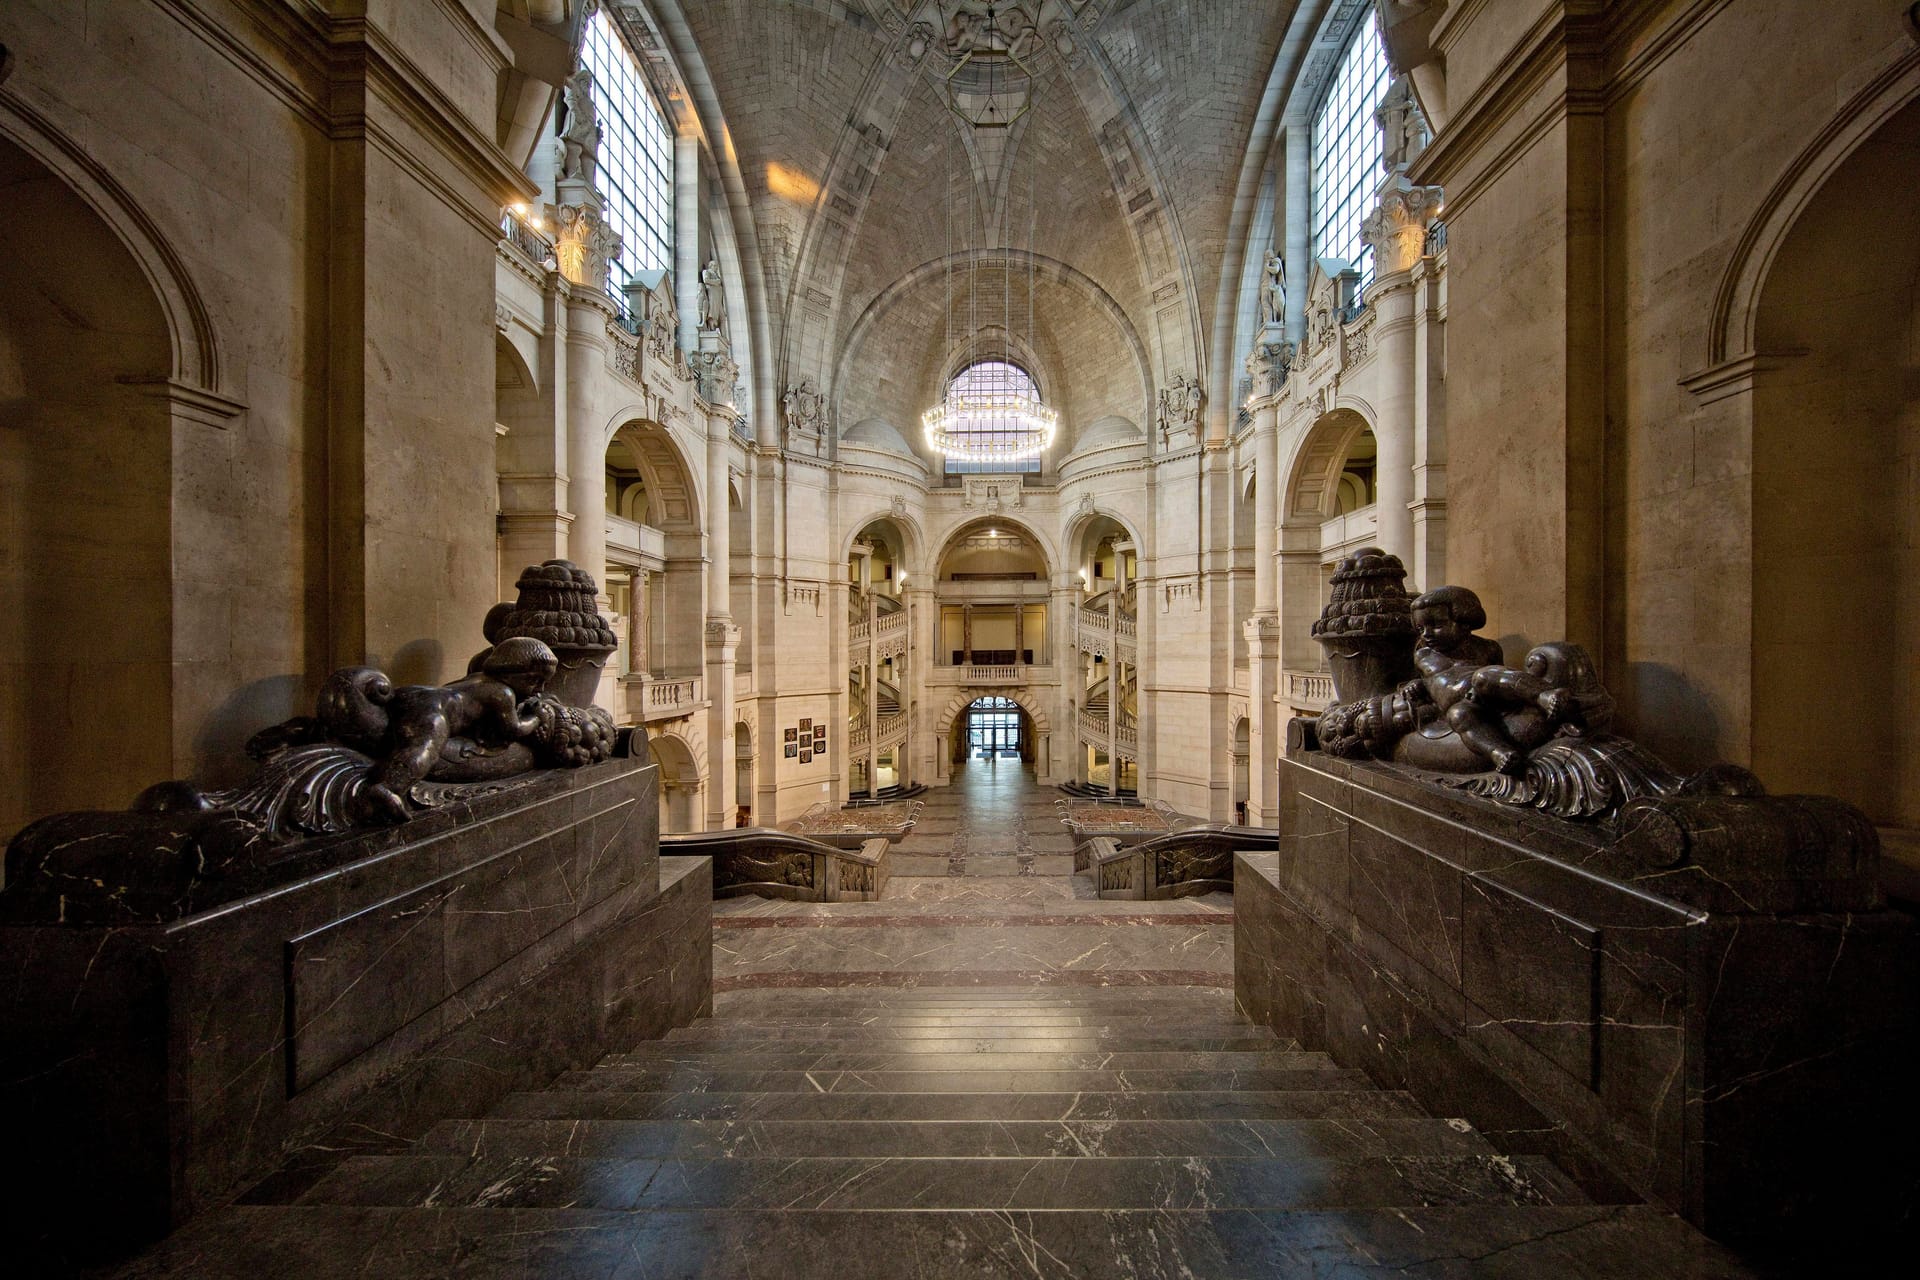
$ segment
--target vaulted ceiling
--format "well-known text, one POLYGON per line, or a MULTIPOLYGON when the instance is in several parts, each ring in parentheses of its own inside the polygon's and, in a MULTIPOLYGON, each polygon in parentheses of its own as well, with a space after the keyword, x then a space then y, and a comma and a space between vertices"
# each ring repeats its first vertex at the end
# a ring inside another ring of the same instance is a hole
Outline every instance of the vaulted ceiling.
POLYGON ((697 0, 680 6, 721 108, 748 199, 767 305, 774 379, 783 384, 811 375, 827 390, 841 424, 880 415, 905 430, 936 395, 967 324, 953 299, 967 297, 965 271, 949 264, 968 248, 993 248, 979 287, 1013 274, 1013 295, 1032 306, 1031 355, 1056 390, 1070 431, 1112 412, 1146 423, 1154 387, 1234 356, 1210 350, 1224 271, 1238 270, 1228 236, 1257 114, 1295 5, 1291 0, 1019 0, 995 4, 1000 25, 1032 23, 1029 109, 1009 131, 977 131, 952 109, 947 80, 965 46, 948 41, 958 12, 985 10, 985 0, 697 0))

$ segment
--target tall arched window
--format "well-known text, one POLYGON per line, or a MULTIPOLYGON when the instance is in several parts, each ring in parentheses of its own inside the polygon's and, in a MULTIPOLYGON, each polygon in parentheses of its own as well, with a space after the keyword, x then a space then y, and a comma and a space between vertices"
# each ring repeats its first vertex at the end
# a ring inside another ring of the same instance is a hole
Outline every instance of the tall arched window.
POLYGON ((1378 31, 1377 13, 1370 9, 1353 30, 1323 101, 1313 117, 1311 132, 1311 226, 1314 257, 1344 259, 1360 272, 1363 285, 1373 277, 1373 252, 1359 234, 1381 177, 1382 141, 1374 115, 1389 85, 1385 53, 1378 31))
POLYGON ((957 449, 945 457, 946 474, 989 473, 1041 473, 1042 459, 1037 451, 1020 458, 1006 456, 1033 440, 1030 424, 1016 419, 1016 411, 1023 406, 1038 408, 1042 403, 1036 382, 1025 370, 1007 360, 987 359, 970 364, 958 372, 947 385, 946 404, 967 410, 963 429, 952 432, 957 449))
POLYGON ((588 24, 580 60, 593 75, 595 104, 601 129, 596 184, 606 201, 606 219, 623 240, 614 291, 637 271, 670 269, 672 262, 673 220, 673 134, 666 117, 629 48, 604 9, 595 12, 588 24))

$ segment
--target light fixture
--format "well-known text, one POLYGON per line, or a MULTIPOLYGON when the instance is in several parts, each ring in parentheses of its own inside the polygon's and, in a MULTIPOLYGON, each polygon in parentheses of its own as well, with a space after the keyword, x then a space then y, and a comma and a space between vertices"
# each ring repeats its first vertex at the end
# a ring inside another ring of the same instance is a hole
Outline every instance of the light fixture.
POLYGON ((1058 413, 1034 399, 1009 395, 975 396, 957 392, 922 415, 923 433, 930 448, 946 457, 970 463, 1012 463, 1039 456, 1053 444, 1058 424, 1058 413))

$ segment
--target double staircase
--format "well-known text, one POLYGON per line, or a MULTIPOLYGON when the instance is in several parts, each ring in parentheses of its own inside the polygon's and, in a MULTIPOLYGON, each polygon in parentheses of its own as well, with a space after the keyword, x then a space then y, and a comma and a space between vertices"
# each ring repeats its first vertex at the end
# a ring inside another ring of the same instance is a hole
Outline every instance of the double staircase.
MULTIPOLYGON (((1123 1277, 1331 1274, 1342 1264, 1434 1275, 1734 1275, 1727 1258, 1669 1214, 1641 1205, 1596 1205, 1549 1160, 1497 1154, 1466 1122, 1426 1116, 1413 1102, 1245 1020, 1219 990, 1071 988, 746 990, 716 996, 715 1016, 499 1103, 487 1117, 444 1121, 407 1150, 350 1157, 269 1205, 252 1198, 250 1240, 322 1240, 343 1275, 365 1249, 383 1259, 382 1275, 441 1274, 872 1277, 960 1276, 1123 1277)), ((290 1255, 261 1253, 250 1272, 246 1250, 222 1251, 220 1275, 309 1275, 290 1255)))

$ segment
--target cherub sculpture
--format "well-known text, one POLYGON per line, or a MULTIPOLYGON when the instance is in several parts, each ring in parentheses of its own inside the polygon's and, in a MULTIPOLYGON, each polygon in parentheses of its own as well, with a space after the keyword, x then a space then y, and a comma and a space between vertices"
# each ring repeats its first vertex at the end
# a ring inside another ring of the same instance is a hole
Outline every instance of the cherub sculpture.
POLYGON ((1531 707, 1537 709, 1549 724, 1579 725, 1579 701, 1571 689, 1559 688, 1528 672, 1505 666, 1500 643, 1471 633, 1487 623, 1484 608, 1474 591, 1458 586, 1443 586, 1413 599, 1410 606, 1412 621, 1421 631, 1413 660, 1422 677, 1420 689, 1435 711, 1469 748, 1503 774, 1517 775, 1525 772, 1526 749, 1509 735, 1501 715, 1507 710, 1531 707))

